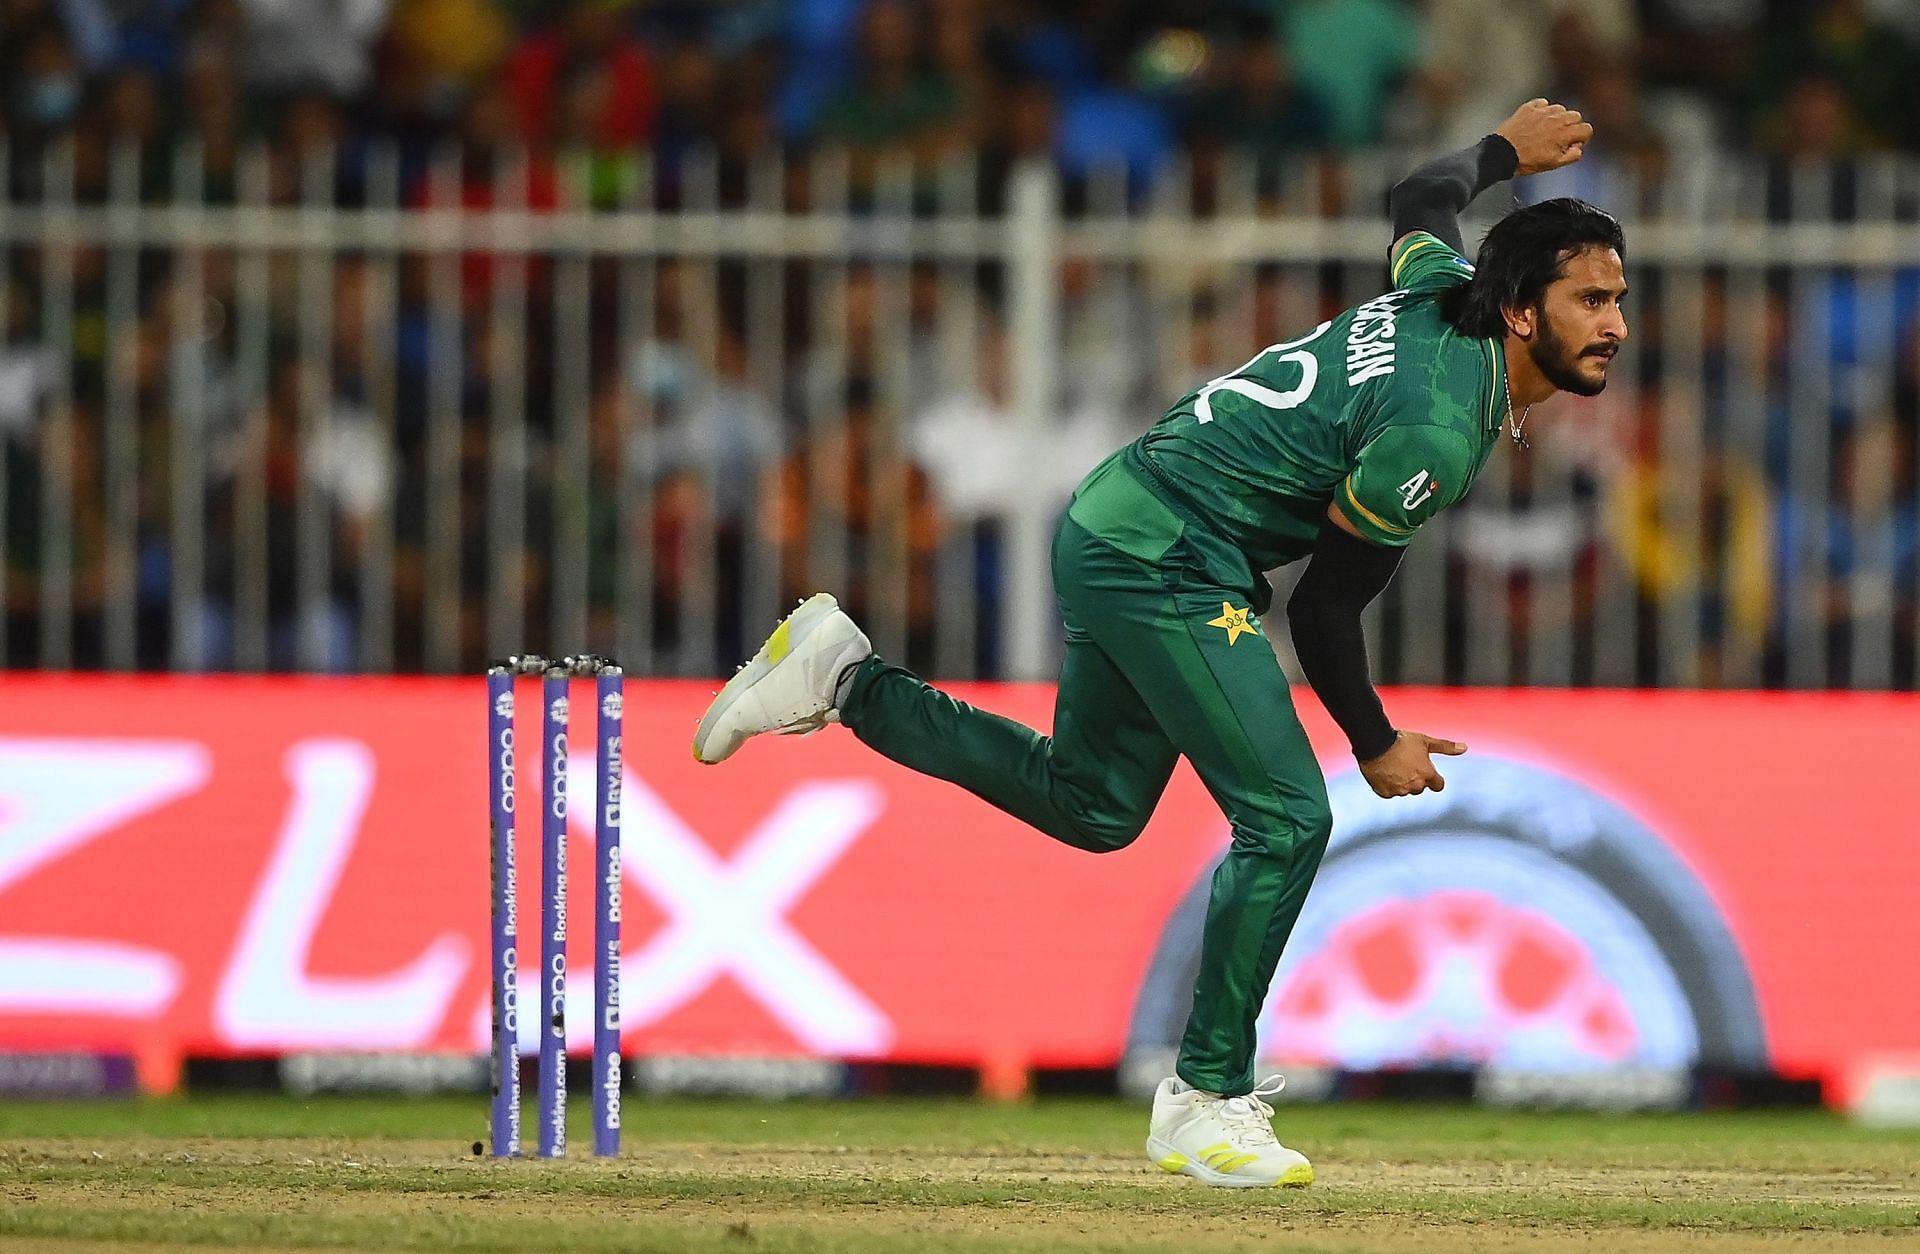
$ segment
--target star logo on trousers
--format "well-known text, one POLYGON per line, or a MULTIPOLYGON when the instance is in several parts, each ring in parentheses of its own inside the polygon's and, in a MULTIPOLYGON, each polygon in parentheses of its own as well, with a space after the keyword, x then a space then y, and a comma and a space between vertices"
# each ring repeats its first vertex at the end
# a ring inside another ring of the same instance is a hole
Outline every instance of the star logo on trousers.
POLYGON ((1223 602, 1221 608, 1221 616, 1211 620, 1207 625, 1224 629, 1227 633, 1229 646, 1235 644, 1241 634, 1257 633, 1258 629, 1252 619, 1250 609, 1244 608, 1235 609, 1229 602, 1223 602))

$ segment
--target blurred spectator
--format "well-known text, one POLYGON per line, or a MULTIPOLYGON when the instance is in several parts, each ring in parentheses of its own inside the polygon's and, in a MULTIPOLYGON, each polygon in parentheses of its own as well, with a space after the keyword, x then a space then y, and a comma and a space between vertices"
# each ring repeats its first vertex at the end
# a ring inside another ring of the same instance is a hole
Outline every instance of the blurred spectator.
POLYGON ((1867 135, 1848 93, 1833 78, 1809 72, 1793 79, 1777 111, 1772 115, 1763 133, 1769 149, 1790 160, 1827 160, 1854 155, 1868 145, 1867 135))
POLYGON ((867 0, 815 0, 786 6, 787 75, 780 92, 779 118, 782 131, 793 139, 812 134, 820 107, 850 73, 857 33, 867 0))
MULTIPOLYGON (((407 201, 425 207, 462 207, 473 211, 495 207, 550 212, 560 205, 561 195, 555 164, 547 153, 523 150, 514 134, 508 101, 495 92, 480 92, 470 97, 462 114, 459 146, 451 152, 454 164, 437 159, 423 172, 407 201)), ((462 254, 462 286, 468 309, 477 319, 502 259, 491 252, 476 250, 462 254)), ((537 289, 543 287, 551 266, 548 259, 542 257, 526 264, 528 282, 537 289)))
POLYGON ((245 57, 241 64, 249 83, 269 91, 289 91, 317 87, 344 99, 363 91, 370 79, 372 48, 386 28, 391 0, 240 0, 245 32, 245 57))
MULTIPOLYGON (((1150 88, 1159 86, 1154 71, 1141 75, 1123 19, 1107 27, 1085 22, 1067 39, 1063 31, 1042 29, 1029 37, 1025 56, 1034 65, 1045 65, 1049 57, 1059 63, 1051 73, 1058 88, 1054 126, 1054 157, 1064 175, 1076 181, 1124 174, 1126 188, 1135 199, 1146 193, 1155 175, 1174 154, 1176 137, 1171 114, 1172 102, 1150 88)), ((1195 31, 1182 29, 1155 31, 1155 38, 1178 50, 1169 58, 1176 81, 1183 80, 1189 63, 1197 62, 1203 44, 1195 31)))
POLYGON ((1055 96, 1045 81, 1024 72, 1004 74, 987 97, 987 114, 984 122, 980 168, 980 208, 991 213, 1005 210, 1008 182, 1014 169, 1024 161, 1051 158, 1056 117, 1055 96))
POLYGON ((1875 21, 1883 24, 1891 31, 1901 34, 1916 46, 1920 46, 1920 10, 1908 0, 1865 0, 1865 8, 1875 21))
POLYGON ((996 317, 990 317, 967 354, 973 368, 970 377, 949 380, 945 389, 909 419, 908 446, 913 461, 925 467, 941 522, 948 577, 941 590, 943 596, 957 584, 971 594, 973 622, 962 625, 944 601, 939 608, 942 630, 970 631, 975 643, 973 663, 990 674, 997 659, 1006 520, 1018 509, 1029 473, 1036 467, 1059 464, 1033 446, 1046 436, 1023 430, 1011 406, 1007 334, 996 317))
POLYGON ((131 145, 139 150, 144 165, 164 170, 169 153, 163 142, 170 137, 157 83, 150 72, 127 66, 113 73, 105 82, 100 121, 113 143, 131 145))
POLYGON ((1849 119, 1848 126, 1854 143, 1881 145, 1918 136, 1913 117, 1914 84, 1920 80, 1920 52, 1900 31, 1875 20, 1863 0, 1811 0, 1785 21, 1774 21, 1748 83, 1756 122, 1788 134, 1788 144, 1801 122, 1793 116, 1806 106, 1797 100, 1810 80, 1825 83, 1825 90, 1840 97, 1830 108, 1849 119))
POLYGON ((924 668, 931 662, 935 620, 934 559, 941 528, 927 474, 918 464, 885 456, 873 388, 859 379, 847 386, 837 420, 814 433, 772 471, 759 519, 767 540, 778 549, 785 597, 803 597, 830 579, 850 613, 871 623, 883 616, 903 618, 906 629, 905 665, 924 668), (904 587, 876 587, 872 577, 888 570, 890 553, 905 551, 904 587))
POLYGON ((1786 221, 1796 214, 1827 213, 1840 222, 1853 220, 1857 207, 1857 171, 1853 161, 1866 147, 1866 135, 1844 91, 1832 79, 1810 74, 1796 80, 1765 130, 1768 155, 1766 193, 1767 216, 1773 221, 1786 221))
POLYGON ((974 351, 977 378, 966 380, 914 415, 910 422, 910 448, 917 462, 925 466, 942 515, 950 522, 969 523, 1003 516, 1018 508, 1031 452, 1011 408, 1007 333, 996 324, 981 335, 974 351))
POLYGON ((575 138, 588 139, 597 150, 644 145, 654 136, 658 112, 658 89, 651 59, 628 22, 633 0, 568 0, 555 20, 524 38, 506 65, 504 83, 514 109, 520 137, 529 144, 544 146, 554 144, 564 125, 564 99, 568 83, 591 82, 593 114, 575 122, 575 138))
MULTIPOLYGON (((1495 472, 1507 480, 1507 492, 1496 492, 1496 483, 1479 488, 1459 505, 1450 534, 1450 577, 1453 615, 1447 631, 1451 673, 1494 682, 1519 682, 1529 665, 1549 675, 1549 660, 1532 653, 1540 641, 1566 641, 1569 650, 1592 623, 1599 556, 1599 495, 1605 461, 1594 456, 1594 442, 1558 438, 1569 433, 1556 429, 1554 442, 1497 451, 1505 466, 1495 472), (1475 625, 1469 616, 1477 587, 1487 591, 1479 601, 1506 622, 1505 671, 1487 676, 1466 665, 1475 652, 1475 625)), ((1590 682, 1592 659, 1566 657, 1575 682, 1590 682)))
POLYGON ((770 401, 753 388, 747 376, 747 356, 738 335, 723 330, 714 341, 715 364, 711 373, 700 366, 682 343, 655 340, 640 346, 630 359, 628 384, 652 416, 647 471, 659 480, 690 477, 700 483, 717 517, 738 523, 751 506, 756 485, 764 468, 777 460, 781 441, 779 416, 770 401))
POLYGON ((1012 410, 1008 335, 997 319, 982 332, 975 350, 976 376, 933 398, 910 419, 909 444, 915 462, 924 467, 945 521, 972 522, 1005 519, 1036 494, 1064 504, 1083 475, 1115 448, 1124 436, 1099 411, 1073 410, 1037 426, 1027 426, 1012 410))
POLYGON ((1303 88, 1319 100, 1329 117, 1332 141, 1341 147, 1361 147, 1382 139, 1388 100, 1418 63, 1419 31, 1413 12, 1402 0, 1269 0, 1276 14, 1278 35, 1290 51, 1303 88))
POLYGON ((76 47, 91 70, 115 66, 133 66, 150 73, 166 74, 175 70, 178 32, 183 18, 195 0, 56 0, 76 47))
POLYGON ((1706 138, 1709 116, 1785 147, 1808 122, 1797 85, 1811 75, 1841 91, 1855 144, 1920 146, 1920 115, 1905 99, 1920 69, 1920 9, 1899 0, 1816 0, 1785 6, 1758 0, 1550 0, 1511 6, 1492 0, 1125 0, 809 0, 789 5, 642 5, 636 0, 566 0, 550 5, 488 0, 0 0, 0 129, 29 151, 76 123, 91 98, 107 98, 102 126, 122 130, 131 110, 148 140, 163 143, 174 125, 220 135, 274 129, 288 102, 317 91, 349 107, 347 131, 403 139, 410 159, 455 129, 469 97, 504 91, 519 138, 540 147, 581 144, 615 165, 657 141, 668 162, 709 143, 766 145, 774 131, 873 152, 906 148, 925 157, 1003 137, 1012 111, 1031 129, 1043 111, 1051 146, 1071 173, 1124 164, 1135 186, 1172 152, 1171 114, 1197 145, 1272 150, 1410 139, 1470 140, 1522 98, 1542 91, 1578 101, 1625 94, 1644 100, 1632 110, 1655 133, 1681 128, 1688 144, 1706 138), (213 79, 241 75, 252 91, 230 111, 239 127, 208 127, 213 79), (133 96, 151 89, 161 106, 151 120, 133 96))
POLYGON ((1288 50, 1272 37, 1267 22, 1255 20, 1244 25, 1236 38, 1218 48, 1216 80, 1188 108, 1185 130, 1190 143, 1262 153, 1322 149, 1331 139, 1331 120, 1318 99, 1302 90, 1288 50))
POLYGON ((62 31, 62 20, 57 9, 57 0, 0 0, 0 70, 5 71, 7 84, 15 82, 20 71, 22 56, 33 37, 46 30, 62 31))
POLYGON ((30 334, 29 319, 32 312, 26 285, 0 271, 0 440, 23 441, 32 438, 42 402, 54 386, 61 361, 52 350, 40 346, 30 334))
POLYGON ((102 392, 97 374, 81 379, 63 405, 48 404, 27 441, 0 440, 7 475, 4 526, 6 599, 5 642, 10 657, 42 658, 50 645, 41 635, 40 601, 57 575, 71 619, 71 653, 74 664, 91 668, 102 664, 102 612, 107 591, 105 508, 102 487, 102 392), (69 515, 56 548, 48 530, 47 493, 57 488, 66 494, 69 515))
MULTIPOLYGON (((589 551, 593 556, 608 555, 613 559, 588 562, 590 637, 609 651, 616 649, 624 606, 620 603, 626 580, 637 578, 645 567, 632 557, 646 551, 655 533, 654 518, 627 494, 644 460, 639 449, 646 436, 640 429, 640 407, 634 400, 627 382, 618 371, 605 371, 595 380, 589 405, 590 479, 587 496, 589 551)), ((538 556, 524 546, 507 560, 522 568, 518 573, 499 570, 497 558, 483 548, 476 556, 493 580, 476 580, 468 586, 487 589, 488 597, 500 597, 503 585, 511 587, 515 578, 523 587, 538 556)), ((481 454, 492 452, 483 446, 477 452, 481 454)))
POLYGON ((1617 214, 1657 212, 1657 199, 1666 189, 1667 147, 1647 116, 1638 83, 1628 65, 1620 60, 1588 60, 1576 85, 1559 96, 1571 106, 1580 110, 1604 141, 1597 140, 1579 164, 1523 180, 1519 193, 1523 200, 1532 201, 1561 196, 1572 196, 1607 206, 1617 214), (1634 204, 1637 195, 1646 199, 1634 204))
POLYGON ((1702 90, 1725 105, 1738 104, 1737 97, 1745 92, 1759 34, 1768 15, 1770 0, 1643 0, 1640 5, 1644 37, 1637 49, 1643 74, 1655 86, 1702 90))
POLYGON ((218 32, 203 32, 192 37, 183 53, 178 84, 178 117, 188 134, 201 133, 211 130, 233 131, 238 129, 241 112, 241 88, 230 49, 223 46, 218 32))
POLYGON ((365 162, 359 136, 349 129, 349 120, 337 102, 321 91, 306 91, 293 96, 282 113, 278 142, 274 145, 271 196, 278 203, 329 203, 342 207, 353 207, 364 201, 365 162))
POLYGON ((1071 410, 1084 410, 1144 419, 1160 412, 1171 398, 1153 393, 1153 365, 1162 337, 1155 304, 1146 289, 1145 277, 1131 267, 1098 263, 1085 258, 1070 258, 1061 267, 1061 306, 1064 406, 1071 410))
POLYGON ((1773 521, 1765 482, 1755 466, 1717 444, 1708 446, 1700 462, 1648 456, 1634 460, 1614 484, 1609 509, 1614 539, 1640 599, 1637 682, 1660 684, 1658 630, 1659 607, 1677 602, 1695 608, 1699 648, 1697 683, 1720 687, 1731 679, 1722 646, 1730 644, 1743 656, 1757 656, 1765 640, 1775 575, 1770 560, 1773 521))
MULTIPOLYGON (((241 139, 241 89, 230 62, 210 43, 197 43, 186 51, 177 103, 182 110, 180 138, 191 148, 197 148, 200 161, 198 199, 209 204, 235 204, 240 190, 239 155, 241 139)), ((182 184, 174 192, 181 201, 195 200, 195 188, 182 184)))
POLYGON ((27 26, 21 39, 19 59, 0 89, 10 94, 10 131, 15 142, 28 152, 64 130, 76 119, 84 102, 86 85, 81 65, 67 37, 51 22, 27 26))
POLYGON ((700 40, 684 40, 667 47, 661 58, 661 102, 656 149, 664 165, 676 168, 689 153, 713 142, 723 131, 723 95, 731 99, 732 92, 721 92, 722 67, 712 48, 700 40))
POLYGON ((569 206, 581 203, 604 209, 619 208, 629 188, 637 186, 639 175, 639 151, 633 146, 606 142, 605 123, 615 83, 606 62, 582 61, 565 73, 559 87, 556 125, 553 137, 564 201, 569 206))
MULTIPOLYGON (((775 96, 779 74, 779 50, 769 42, 758 42, 742 50, 722 67, 727 90, 719 95, 718 120, 714 135, 720 157, 721 205, 736 208, 748 202, 750 193, 760 192, 757 177, 768 170, 768 158, 781 157, 790 176, 796 173, 800 163, 791 159, 795 154, 783 152, 775 107, 775 96)), ((780 187, 768 187, 762 194, 777 198, 784 194, 780 187)), ((661 161, 671 161, 673 155, 662 149, 661 161)), ((691 133, 687 133, 686 142, 697 143, 691 133)))
POLYGON ((142 332, 143 350, 152 355, 148 368, 154 371, 150 394, 142 401, 154 418, 166 424, 168 441, 184 439, 190 426, 193 438, 203 449, 218 449, 235 437, 251 402, 235 360, 238 343, 238 320, 224 315, 235 304, 235 270, 231 254, 211 258, 202 275, 202 301, 197 324, 179 302, 185 298, 175 274, 155 290, 142 332))
POLYGON ((822 103, 815 122, 815 137, 822 143, 862 150, 903 150, 924 158, 934 157, 958 140, 964 104, 960 86, 937 59, 932 27, 922 10, 904 0, 871 0, 860 25, 857 50, 849 79, 822 103))
POLYGON ((942 386, 942 348, 929 334, 933 312, 925 298, 915 301, 916 283, 910 273, 903 283, 897 271, 884 274, 879 267, 864 264, 849 268, 830 299, 840 314, 814 336, 810 351, 799 365, 798 393, 792 400, 798 412, 812 421, 835 412, 852 379, 885 390, 888 396, 910 406, 942 386))
POLYGON ((1631 51, 1636 25, 1631 0, 1543 0, 1517 5, 1501 0, 1429 0, 1425 25, 1425 85, 1437 112, 1442 146, 1462 146, 1476 141, 1511 113, 1517 103, 1570 84, 1564 68, 1554 65, 1555 28, 1569 22, 1581 28, 1577 34, 1559 33, 1559 42, 1578 41, 1592 54, 1617 61, 1631 51))
POLYGON ((247 577, 240 554, 247 544, 239 529, 252 527, 247 496, 249 481, 263 470, 265 531, 251 538, 265 561, 268 667, 292 670, 307 656, 317 656, 320 670, 343 671, 355 666, 358 643, 354 608, 358 591, 356 566, 365 542, 365 527, 392 495, 392 461, 366 408, 320 390, 317 372, 288 351, 279 357, 265 395, 215 462, 210 529, 217 535, 236 537, 235 548, 216 547, 217 560, 210 572, 204 663, 219 667, 234 665, 240 580, 247 577), (302 605, 299 578, 303 526, 319 526, 332 578, 319 604, 302 605), (310 492, 318 514, 301 513, 310 492))
POLYGON ((408 103, 414 108, 439 116, 450 116, 459 100, 484 83, 502 62, 512 44, 513 29, 504 12, 488 0, 396 0, 390 38, 393 51, 413 83, 408 103))
POLYGON ((1129 88, 1115 85, 1090 87, 1069 93, 1059 104, 1055 156, 1063 173, 1076 178, 1094 177, 1111 171, 1124 173, 1128 186, 1136 196, 1145 191, 1153 176, 1173 154, 1174 133, 1163 108, 1129 88))
POLYGON ((689 663, 710 648, 719 656, 742 655, 754 646, 739 631, 748 568, 746 551, 753 538, 754 520, 769 508, 757 496, 781 452, 780 420, 771 403, 748 382, 746 353, 738 337, 724 329, 716 339, 714 371, 703 370, 680 345, 657 342, 642 346, 631 364, 641 412, 651 420, 625 454, 636 461, 653 502, 649 526, 654 552, 656 633, 662 643, 686 649, 689 663), (712 640, 691 639, 683 626, 684 607, 701 599, 694 586, 706 583, 715 614, 712 640))
POLYGON ((1895 634, 1897 668, 1911 675, 1920 562, 1920 496, 1912 431, 1883 415, 1846 425, 1838 431, 1826 493, 1781 497, 1776 520, 1778 577, 1783 586, 1811 588, 1826 655, 1826 673, 1837 686, 1850 683, 1856 631, 1867 624, 1895 634))

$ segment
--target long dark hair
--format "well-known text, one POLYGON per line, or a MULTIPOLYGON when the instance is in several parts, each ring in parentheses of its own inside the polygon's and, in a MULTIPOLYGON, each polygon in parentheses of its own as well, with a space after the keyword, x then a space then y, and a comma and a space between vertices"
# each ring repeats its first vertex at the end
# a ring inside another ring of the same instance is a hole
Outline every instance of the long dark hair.
POLYGON ((1446 290, 1440 298, 1440 316, 1462 334, 1478 338, 1497 338, 1505 334, 1504 309, 1536 306, 1566 260, 1590 248, 1612 248, 1625 260, 1624 234, 1617 219, 1595 206, 1575 198, 1555 198, 1518 209, 1492 226, 1481 244, 1472 281, 1446 290))

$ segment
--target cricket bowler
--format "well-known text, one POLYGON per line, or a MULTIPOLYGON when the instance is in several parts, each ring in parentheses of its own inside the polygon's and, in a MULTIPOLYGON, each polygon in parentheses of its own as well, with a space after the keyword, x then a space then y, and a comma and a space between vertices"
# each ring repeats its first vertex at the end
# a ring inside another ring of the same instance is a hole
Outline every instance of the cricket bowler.
POLYGON ((1314 1179, 1310 1161, 1275 1138, 1268 1102, 1282 1081, 1255 1081, 1256 1017, 1329 840, 1331 824, 1327 789, 1260 620, 1272 597, 1263 571, 1304 559, 1308 563, 1287 605, 1289 629, 1306 679, 1347 738, 1367 783, 1385 799, 1444 787, 1431 755, 1464 754, 1466 745, 1392 725, 1370 680, 1360 615, 1391 580, 1406 546, 1426 521, 1464 497, 1506 432, 1519 443, 1530 407, 1559 391, 1596 395, 1625 336, 1622 228, 1612 216, 1580 201, 1559 198, 1518 209, 1496 223, 1469 264, 1456 217, 1493 184, 1578 162, 1593 130, 1575 111, 1534 99, 1478 144, 1420 167, 1392 189, 1391 290, 1203 385, 1085 477, 1055 532, 1050 562, 1066 636, 1052 736, 958 701, 874 654, 865 635, 825 592, 803 602, 716 697, 697 728, 692 752, 703 763, 720 763, 756 733, 810 731, 837 720, 885 757, 966 789, 1058 841, 1096 853, 1123 849, 1138 836, 1183 754, 1231 823, 1231 844, 1212 881, 1200 965, 1175 1072, 1156 1089, 1146 1149, 1156 1165, 1225 1187, 1302 1186, 1314 1179))

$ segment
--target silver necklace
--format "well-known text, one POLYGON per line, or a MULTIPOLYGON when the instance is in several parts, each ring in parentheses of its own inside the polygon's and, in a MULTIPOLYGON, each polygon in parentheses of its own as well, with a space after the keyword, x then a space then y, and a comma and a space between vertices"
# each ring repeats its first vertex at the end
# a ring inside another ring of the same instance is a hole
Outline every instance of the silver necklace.
POLYGON ((1530 444, 1523 435, 1524 427, 1531 410, 1531 404, 1523 408, 1517 422, 1514 417, 1509 384, 1503 372, 1502 380, 1507 420, 1507 427, 1510 435, 1516 446, 1523 449, 1530 449, 1530 444))

